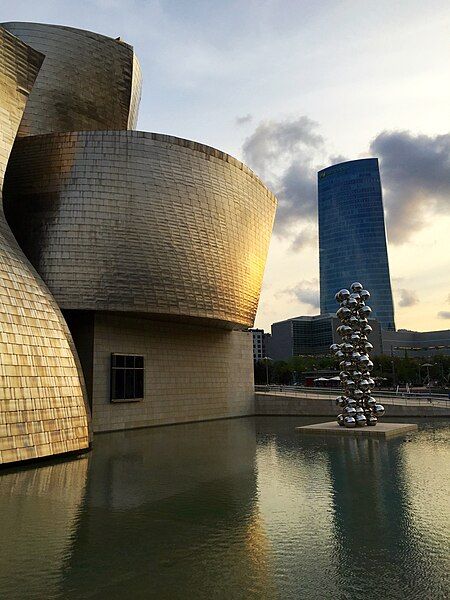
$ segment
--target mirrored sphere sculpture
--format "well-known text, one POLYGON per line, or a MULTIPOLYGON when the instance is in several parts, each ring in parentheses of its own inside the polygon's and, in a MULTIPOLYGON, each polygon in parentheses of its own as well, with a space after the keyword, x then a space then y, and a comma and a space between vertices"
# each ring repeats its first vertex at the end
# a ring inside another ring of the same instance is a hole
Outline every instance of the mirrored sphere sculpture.
POLYGON ((371 395, 371 389, 374 384, 371 374, 373 363, 370 359, 369 354, 373 347, 367 337, 372 330, 367 320, 372 312, 370 307, 366 303, 370 298, 370 293, 358 282, 354 282, 349 289, 342 289, 336 293, 335 298, 340 305, 336 315, 341 323, 336 329, 342 340, 342 344, 334 344, 329 348, 340 361, 341 371, 339 375, 342 387, 342 395, 336 399, 336 404, 342 408, 342 413, 337 416, 337 421, 340 426, 349 427, 375 426, 379 417, 384 415, 385 409, 381 404, 377 404, 375 400, 371 395))

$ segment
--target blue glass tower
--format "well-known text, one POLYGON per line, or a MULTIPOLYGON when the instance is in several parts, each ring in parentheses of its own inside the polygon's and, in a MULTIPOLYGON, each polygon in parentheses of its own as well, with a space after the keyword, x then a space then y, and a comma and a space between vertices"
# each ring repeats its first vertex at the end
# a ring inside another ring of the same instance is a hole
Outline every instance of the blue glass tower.
POLYGON ((380 175, 377 157, 340 163, 321 170, 318 174, 319 250, 320 266, 320 306, 322 314, 336 312, 335 293, 340 289, 348 286, 354 281, 360 281, 371 293, 370 304, 373 310, 373 317, 378 319, 383 329, 395 330, 393 303, 388 260, 380 175))

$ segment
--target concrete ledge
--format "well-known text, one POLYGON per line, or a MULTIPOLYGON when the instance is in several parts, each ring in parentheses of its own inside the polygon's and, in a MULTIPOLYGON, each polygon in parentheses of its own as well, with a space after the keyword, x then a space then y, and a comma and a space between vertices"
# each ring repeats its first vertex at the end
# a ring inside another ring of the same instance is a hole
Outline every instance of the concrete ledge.
POLYGON ((373 437, 388 438, 404 434, 408 432, 416 431, 418 428, 417 424, 393 423, 384 423, 380 422, 373 426, 369 426, 350 428, 340 426, 335 422, 325 422, 306 426, 296 427, 297 431, 301 433, 326 435, 368 436, 373 437))
MULTIPOLYGON (((321 416, 333 418, 337 415, 337 409, 334 399, 316 398, 304 398, 292 395, 282 394, 272 394, 260 392, 255 392, 255 414, 259 416, 274 416, 278 415, 287 416, 295 415, 302 416, 321 416)), ((385 406, 386 412, 385 417, 390 418, 431 417, 450 417, 450 407, 437 406, 430 404, 417 406, 413 405, 410 406, 385 403, 380 398, 380 402, 385 406)))

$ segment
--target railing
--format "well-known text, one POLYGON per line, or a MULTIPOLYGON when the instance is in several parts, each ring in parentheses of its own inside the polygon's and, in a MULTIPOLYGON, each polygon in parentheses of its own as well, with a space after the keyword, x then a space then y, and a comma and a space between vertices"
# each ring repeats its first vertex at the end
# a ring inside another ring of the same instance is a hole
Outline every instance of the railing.
MULTIPOLYGON (((400 392, 374 391, 370 394, 384 404, 411 406, 428 406, 450 408, 450 399, 446 396, 442 394, 433 394, 429 393, 425 394, 400 392)), ((332 401, 342 393, 340 389, 332 389, 276 385, 255 385, 255 391, 257 392, 270 394, 274 396, 286 397, 287 396, 307 399, 324 400, 332 401)))

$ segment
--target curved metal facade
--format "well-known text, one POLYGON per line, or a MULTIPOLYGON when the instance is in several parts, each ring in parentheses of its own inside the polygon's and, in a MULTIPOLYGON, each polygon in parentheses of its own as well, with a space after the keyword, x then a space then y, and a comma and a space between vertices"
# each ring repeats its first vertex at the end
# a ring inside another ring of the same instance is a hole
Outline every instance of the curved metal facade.
MULTIPOLYGON (((7 224, 0 203, 0 464, 83 449, 89 447, 88 420, 82 377, 72 340, 60 311, 48 290, 20 250, 7 224)), ((0 141, 0 193, 7 162, 27 99, 44 57, 0 27, 0 126, 2 134, 0 141)))
POLYGON ((5 191, 8 220, 21 246, 49 287, 61 308, 126 312, 163 316, 184 321, 194 319, 221 326, 241 328, 252 326, 255 316, 276 206, 275 198, 255 175, 239 161, 215 149, 193 142, 160 134, 124 131, 118 132, 82 132, 41 136, 17 140, 11 159, 5 191))
POLYGON ((65 26, 30 23, 11 22, 4 23, 3 27, 27 44, 45 55, 45 59, 29 98, 18 133, 18 137, 57 132, 112 129, 119 130, 136 128, 141 91, 141 71, 132 47, 124 42, 98 34, 65 26))

